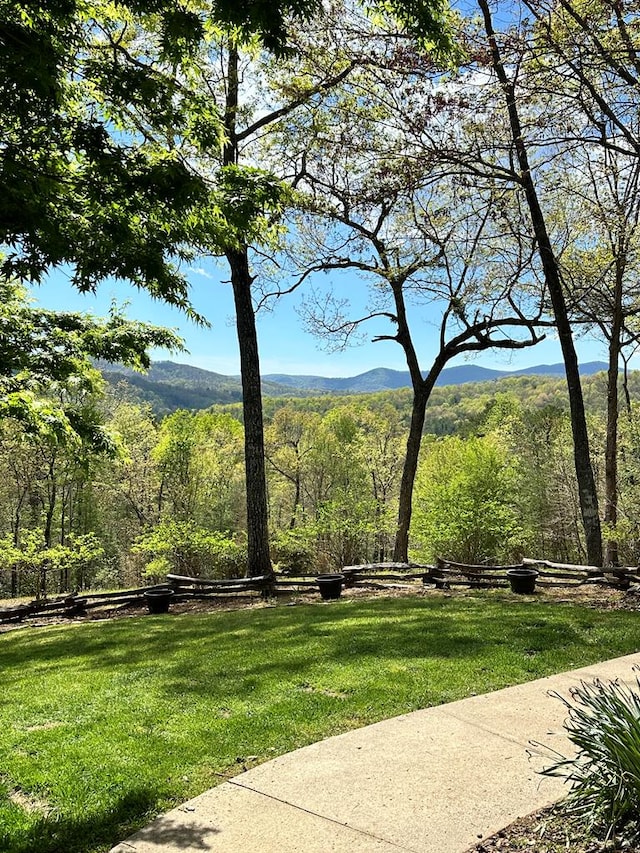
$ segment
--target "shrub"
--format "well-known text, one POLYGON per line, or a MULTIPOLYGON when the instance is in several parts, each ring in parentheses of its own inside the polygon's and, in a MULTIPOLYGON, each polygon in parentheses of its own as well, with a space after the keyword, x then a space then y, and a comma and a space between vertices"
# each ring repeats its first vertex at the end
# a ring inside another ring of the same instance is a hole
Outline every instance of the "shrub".
POLYGON ((153 583, 163 579, 167 572, 195 577, 216 578, 243 577, 247 572, 247 553, 246 546, 238 543, 228 535, 207 530, 187 522, 164 522, 143 534, 132 546, 132 553, 141 555, 144 561, 144 566, 141 572, 142 578, 153 583))
POLYGON ((10 536, 0 540, 0 590, 1 594, 45 597, 52 593, 62 593, 72 589, 81 590, 90 586, 104 564, 105 551, 95 534, 69 535, 66 544, 46 547, 41 529, 24 531, 20 544, 15 546, 10 536))
POLYGON ((564 777, 572 786, 564 804, 568 814, 574 815, 585 822, 589 832, 606 835, 606 840, 617 834, 628 843, 636 843, 640 837, 640 694, 616 681, 604 683, 597 680, 592 683, 583 683, 571 691, 572 702, 554 693, 567 707, 570 713, 565 725, 570 741, 578 748, 574 758, 561 757, 542 772, 547 775, 564 777))
POLYGON ((517 462, 493 435, 466 439, 449 437, 425 445, 417 475, 412 522, 412 539, 416 544, 415 551, 418 558, 429 560, 438 556, 465 563, 512 561, 521 558, 525 536, 516 502, 517 482, 517 462))
POLYGON ((273 539, 271 545, 271 555, 279 571, 284 575, 301 576, 308 574, 312 570, 314 555, 314 547, 307 532, 296 530, 278 532, 273 539))

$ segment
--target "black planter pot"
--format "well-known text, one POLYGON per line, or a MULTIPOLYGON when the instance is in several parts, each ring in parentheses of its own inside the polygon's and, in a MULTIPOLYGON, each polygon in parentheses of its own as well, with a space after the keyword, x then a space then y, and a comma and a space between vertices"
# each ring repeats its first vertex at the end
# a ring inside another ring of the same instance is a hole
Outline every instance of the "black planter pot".
POLYGON ((324 600, 331 600, 338 599, 341 595, 344 579, 344 575, 340 574, 325 574, 316 577, 319 586, 321 595, 324 600))
POLYGON ((148 609, 151 614, 160 614, 167 613, 172 599, 174 595, 174 590, 169 588, 159 588, 145 591, 144 596, 148 609))
POLYGON ((519 594, 530 594, 534 593, 536 580, 538 573, 535 569, 529 569, 524 568, 520 569, 509 569, 506 573, 510 583, 512 592, 519 594))

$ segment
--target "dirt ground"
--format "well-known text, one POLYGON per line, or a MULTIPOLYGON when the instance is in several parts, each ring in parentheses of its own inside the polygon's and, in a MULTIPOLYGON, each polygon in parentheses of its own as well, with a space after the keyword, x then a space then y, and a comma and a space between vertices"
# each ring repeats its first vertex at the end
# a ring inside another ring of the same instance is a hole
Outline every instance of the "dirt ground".
POLYGON ((568 821, 560 806, 553 807, 524 817, 491 838, 481 840, 468 851, 468 853, 522 853, 526 851, 533 853, 612 853, 616 851, 623 853, 639 853, 640 847, 621 846, 612 841, 606 842, 586 837, 584 826, 576 822, 568 821))
MULTIPOLYGON (((208 596, 201 599, 172 602, 170 614, 199 613, 229 611, 244 609, 259 609, 277 606, 293 606, 319 604, 318 591, 304 591, 280 592, 275 599, 264 600, 259 593, 235 594, 214 597, 208 596)), ((594 584, 576 586, 568 588, 545 588, 535 592, 535 599, 581 604, 607 610, 617 609, 640 610, 640 595, 594 584)), ((481 595, 500 595, 500 590, 476 590, 465 587, 453 587, 449 590, 436 590, 430 586, 425 587, 417 583, 402 583, 398 582, 365 585, 343 590, 342 597, 346 599, 367 599, 381 596, 390 597, 477 597, 481 595)), ((110 606, 106 606, 90 610, 85 614, 69 618, 58 616, 34 616, 23 621, 0 624, 0 633, 25 627, 43 627, 48 625, 107 620, 147 615, 146 605, 128 605, 110 606)), ((0 609, 17 604, 16 600, 0 600, 0 609)), ((504 594, 511 594, 504 590, 504 594)))

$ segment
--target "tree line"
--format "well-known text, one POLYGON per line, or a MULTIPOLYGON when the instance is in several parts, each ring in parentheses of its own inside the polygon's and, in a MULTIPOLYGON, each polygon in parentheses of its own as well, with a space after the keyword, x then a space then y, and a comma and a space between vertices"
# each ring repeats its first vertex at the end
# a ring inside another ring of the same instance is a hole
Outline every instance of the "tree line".
MULTIPOLYGON (((103 410, 104 428, 113 439, 108 451, 87 440, 73 448, 30 433, 8 419, 0 427, 0 595, 42 595, 96 587, 118 587, 160 582, 168 572, 217 577, 240 577, 246 568, 247 554, 243 426, 240 413, 223 406, 200 412, 181 410, 158 420, 147 406, 125 400, 110 391, 104 400, 91 403, 103 410)), ((425 433, 416 479, 410 558, 431 564, 437 556, 462 562, 507 564, 532 555, 565 562, 584 562, 586 556, 570 437, 570 413, 561 380, 538 377, 536 396, 531 393, 531 376, 490 383, 437 389, 450 420, 446 434, 425 433)), ((393 559, 395 520, 412 392, 407 390, 345 398, 334 397, 282 400, 267 413, 265 433, 270 558, 278 572, 312 575, 359 563, 393 559)), ((635 565, 640 559, 640 425, 634 408, 622 417, 619 495, 622 518, 615 533, 623 562, 635 565)), ((589 413, 590 438, 597 451, 595 470, 599 488, 603 490, 606 413, 605 376, 592 376, 586 386, 600 404, 589 413)))

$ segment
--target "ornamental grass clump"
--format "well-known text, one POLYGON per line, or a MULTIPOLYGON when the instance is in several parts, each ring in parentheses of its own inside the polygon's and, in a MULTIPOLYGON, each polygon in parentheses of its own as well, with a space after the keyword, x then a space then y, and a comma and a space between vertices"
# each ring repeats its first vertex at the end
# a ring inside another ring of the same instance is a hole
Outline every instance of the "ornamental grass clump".
MULTIPOLYGON (((596 680, 592 683, 581 682, 581 686, 571 689, 571 701, 555 694, 568 708, 569 715, 565 725, 570 741, 578 748, 575 757, 569 758, 562 756, 550 767, 542 771, 546 775, 563 777, 573 786, 564 803, 567 813, 585 822, 589 832, 609 840, 614 837, 629 843, 637 843, 640 839, 640 694, 617 681, 604 683, 596 680)), ((635 679, 640 689, 640 677, 635 679)))

